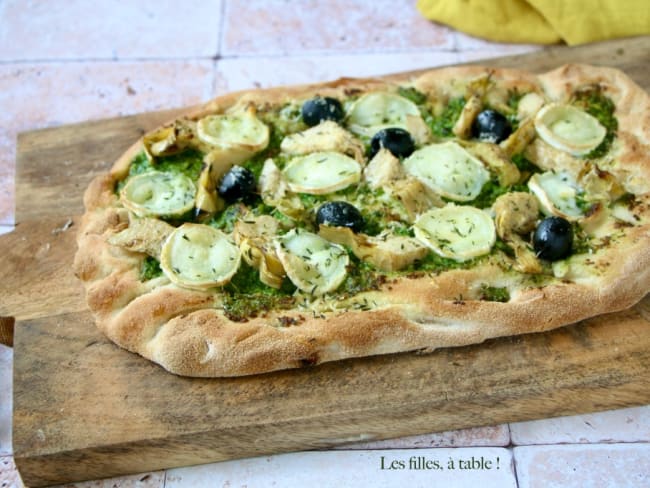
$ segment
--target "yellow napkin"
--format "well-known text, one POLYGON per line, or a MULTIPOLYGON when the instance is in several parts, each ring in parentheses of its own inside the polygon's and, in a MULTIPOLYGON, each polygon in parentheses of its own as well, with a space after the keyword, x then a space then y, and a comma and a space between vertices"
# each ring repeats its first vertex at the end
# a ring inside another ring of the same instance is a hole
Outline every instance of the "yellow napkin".
POLYGON ((650 5, 647 0, 418 0, 417 7, 425 17, 451 26, 466 33, 494 41, 550 44, 565 41, 568 45, 573 45, 614 38, 646 34, 650 34, 650 5))

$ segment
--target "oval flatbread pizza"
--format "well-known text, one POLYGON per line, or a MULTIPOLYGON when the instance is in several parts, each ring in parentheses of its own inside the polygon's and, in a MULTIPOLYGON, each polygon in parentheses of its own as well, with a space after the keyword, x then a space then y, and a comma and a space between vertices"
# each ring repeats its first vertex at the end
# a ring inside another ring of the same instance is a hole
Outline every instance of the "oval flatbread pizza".
POLYGON ((567 65, 541 76, 516 70, 458 67, 372 79, 343 79, 329 83, 242 92, 221 96, 145 135, 88 187, 74 268, 86 288, 87 302, 101 331, 118 345, 180 375, 210 377, 249 375, 355 357, 473 344, 496 337, 544 331, 632 306, 650 290, 650 97, 619 70, 581 65, 567 65))

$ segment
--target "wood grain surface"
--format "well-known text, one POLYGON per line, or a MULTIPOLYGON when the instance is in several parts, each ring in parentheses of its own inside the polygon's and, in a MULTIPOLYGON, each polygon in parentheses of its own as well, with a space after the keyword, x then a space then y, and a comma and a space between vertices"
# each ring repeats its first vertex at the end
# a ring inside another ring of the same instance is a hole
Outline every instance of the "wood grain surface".
MULTIPOLYGON (((188 379, 169 374, 144 359, 113 346, 95 328, 83 301, 82 288, 71 273, 75 227, 83 210, 81 196, 92 176, 107 170, 114 159, 144 132, 179 113, 168 111, 31 132, 19 136, 17 170, 17 231, 0 239, 5 274, 0 283, 0 316, 15 317, 14 346, 14 457, 26 485, 39 486, 278 452, 326 447, 343 443, 609 409, 650 403, 650 299, 627 311, 600 317, 548 333, 493 340, 475 346, 441 350, 429 355, 403 354, 344 361, 311 368, 236 379, 188 379)), ((647 90, 650 86, 650 38, 646 37, 575 48, 553 48, 545 52, 489 61, 493 64, 542 71, 566 62, 584 62, 621 68, 647 90)))

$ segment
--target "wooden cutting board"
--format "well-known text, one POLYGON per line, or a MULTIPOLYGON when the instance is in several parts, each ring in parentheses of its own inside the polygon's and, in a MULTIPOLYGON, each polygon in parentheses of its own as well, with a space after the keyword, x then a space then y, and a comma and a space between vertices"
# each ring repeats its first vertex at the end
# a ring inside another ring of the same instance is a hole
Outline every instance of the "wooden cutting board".
MULTIPOLYGON (((429 355, 404 354, 345 361, 312 368, 236 379, 191 379, 174 376, 135 355, 113 346, 96 330, 84 304, 82 288, 72 275, 71 264, 76 247, 74 237, 82 209, 82 193, 93 176, 108 169, 112 161, 145 131, 172 117, 178 110, 75 125, 21 134, 18 141, 16 231, 0 239, 4 275, 0 283, 0 316, 16 318, 14 364, 14 457, 26 485, 37 486, 280 452, 322 448, 343 443, 595 411, 650 403, 650 302, 648 298, 628 311, 604 316, 551 332, 494 340, 475 346, 441 350, 429 355)), ((650 88, 650 37, 573 48, 554 48, 534 54, 488 61, 492 65, 544 71, 566 62, 584 62, 620 67, 646 89, 650 88)))

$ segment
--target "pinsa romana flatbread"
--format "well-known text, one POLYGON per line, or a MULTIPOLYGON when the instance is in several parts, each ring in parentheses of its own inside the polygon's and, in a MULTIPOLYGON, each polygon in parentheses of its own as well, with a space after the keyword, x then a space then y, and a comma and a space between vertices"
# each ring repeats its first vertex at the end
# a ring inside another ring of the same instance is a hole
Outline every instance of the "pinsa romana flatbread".
POLYGON ((343 79, 329 83, 243 92, 219 97, 144 136, 88 187, 74 268, 86 287, 88 304, 100 329, 114 342, 180 375, 211 377, 247 375, 370 355, 434 349, 482 342, 488 338, 543 331, 631 306, 650 290, 650 97, 619 70, 571 64, 545 74, 480 67, 458 67, 373 79, 343 79))

